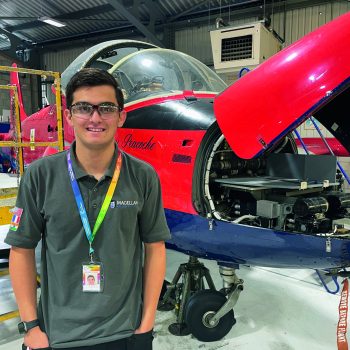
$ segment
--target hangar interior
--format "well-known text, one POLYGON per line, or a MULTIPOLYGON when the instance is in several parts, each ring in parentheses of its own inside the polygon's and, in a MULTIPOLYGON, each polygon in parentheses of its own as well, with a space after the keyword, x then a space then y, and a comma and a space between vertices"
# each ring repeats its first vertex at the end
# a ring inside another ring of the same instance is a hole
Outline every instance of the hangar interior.
MULTIPOLYGON (((269 28, 268 33, 282 49, 289 46, 307 34, 350 10, 350 2, 346 0, 337 1, 307 0, 196 0, 192 1, 180 0, 84 0, 76 2, 67 1, 37 0, 30 1, 16 0, 12 1, 0 1, 0 66, 10 66, 15 62, 19 67, 63 73, 74 59, 94 45, 110 40, 122 39, 143 41, 163 48, 180 51, 195 58, 217 73, 228 86, 238 80, 243 68, 253 69, 268 57, 248 65, 239 63, 224 69, 216 67, 211 34, 220 30, 234 28, 245 28, 253 24, 269 28), (58 26, 46 23, 48 19, 57 20, 58 26)), ((190 349, 203 348, 210 349, 239 347, 243 349, 297 349, 306 348, 312 350, 336 348, 337 307, 339 300, 339 291, 334 295, 326 292, 313 270, 297 270, 265 268, 243 266, 239 272, 241 277, 247 281, 247 287, 235 310, 238 323, 223 340, 204 345, 191 336, 177 338, 167 332, 167 326, 175 320, 171 312, 157 315, 155 349, 190 349)), ((16 307, 8 275, 3 276, 0 270, 0 336, 0 350, 15 350, 22 344, 15 328, 18 320, 12 312, 16 307)), ((53 77, 29 74, 19 74, 24 106, 28 116, 44 107, 55 102, 55 96, 52 92, 53 77)), ((9 91, 0 90, 0 124, 3 129, 9 124, 10 106, 9 91)), ((169 252, 167 278, 171 280, 179 264, 186 261, 186 257, 179 253, 169 252)), ((302 137, 319 138, 318 132, 309 120, 299 126, 297 130, 302 137)), ((206 262, 212 272, 215 284, 220 288, 221 278, 216 276, 218 267, 212 262, 206 262)), ((350 158, 346 156, 336 158, 346 171, 350 174, 350 158)), ((0 70, 0 85, 8 85, 10 81, 9 74, 0 70)), ((0 222, 0 250, 8 226, 0 222)), ((11 179, 9 184, 0 177, 3 187, 16 185, 16 179, 11 179)), ((318 124, 324 136, 328 138, 333 137, 322 125, 318 124)), ((224 153, 227 146, 223 140, 219 148, 224 153)), ((331 277, 325 277, 326 282, 333 288, 331 277)), ((344 181, 345 192, 349 191, 349 185, 344 181)), ((6 264, 6 257, 0 263, 6 264)), ((217 196, 222 197, 221 191, 217 196)))

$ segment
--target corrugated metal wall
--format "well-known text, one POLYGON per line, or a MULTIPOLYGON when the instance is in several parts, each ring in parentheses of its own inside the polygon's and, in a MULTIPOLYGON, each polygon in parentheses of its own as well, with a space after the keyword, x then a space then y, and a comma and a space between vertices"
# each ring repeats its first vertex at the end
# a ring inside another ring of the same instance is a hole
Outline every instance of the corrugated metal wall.
POLYGON ((42 58, 43 70, 56 71, 62 73, 72 61, 84 51, 90 47, 88 46, 82 46, 61 50, 54 52, 48 52, 44 54, 42 58))
MULTIPOLYGON (((274 30, 282 37, 285 35, 285 46, 289 45, 311 31, 344 13, 350 10, 350 2, 344 1, 334 1, 324 5, 315 6, 288 11, 284 14, 283 12, 274 12, 270 19, 274 30), (284 29, 284 20, 286 23, 284 29)), ((215 29, 215 18, 212 18, 210 22, 206 26, 198 27, 190 27, 179 30, 175 32, 175 45, 176 49, 192 56, 200 60, 207 65, 213 65, 209 31, 215 29)), ((228 25, 236 26, 257 21, 258 17, 247 17, 240 20, 230 21, 228 25)))
POLYGON ((282 37, 285 31, 285 45, 288 45, 299 39, 303 36, 320 26, 326 23, 342 14, 347 13, 350 9, 350 3, 346 1, 330 1, 328 4, 287 11, 286 16, 286 27, 284 32, 284 13, 276 13, 272 18, 272 24, 277 33, 282 37))

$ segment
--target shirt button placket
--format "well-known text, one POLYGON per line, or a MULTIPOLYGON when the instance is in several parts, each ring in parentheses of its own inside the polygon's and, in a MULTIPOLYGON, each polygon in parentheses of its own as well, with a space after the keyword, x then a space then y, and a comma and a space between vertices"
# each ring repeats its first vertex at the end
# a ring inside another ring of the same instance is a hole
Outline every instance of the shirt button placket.
POLYGON ((97 208, 97 201, 96 203, 97 198, 96 193, 97 193, 97 189, 95 186, 92 191, 93 193, 91 197, 92 201, 92 208, 95 209, 97 208))

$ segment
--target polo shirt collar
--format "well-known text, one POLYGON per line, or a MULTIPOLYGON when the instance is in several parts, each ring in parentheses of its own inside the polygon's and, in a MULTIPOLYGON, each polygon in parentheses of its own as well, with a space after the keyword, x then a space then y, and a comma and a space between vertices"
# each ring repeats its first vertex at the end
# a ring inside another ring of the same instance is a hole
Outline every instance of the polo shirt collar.
MULTIPOLYGON (((71 156, 72 166, 75 176, 77 180, 84 177, 88 176, 90 175, 84 171, 79 165, 76 156, 76 141, 73 141, 73 142, 69 150, 71 156)), ((114 174, 116 162, 117 160, 118 151, 118 147, 116 143, 115 144, 115 151, 111 162, 105 173, 105 177, 109 177, 112 178, 114 174)))

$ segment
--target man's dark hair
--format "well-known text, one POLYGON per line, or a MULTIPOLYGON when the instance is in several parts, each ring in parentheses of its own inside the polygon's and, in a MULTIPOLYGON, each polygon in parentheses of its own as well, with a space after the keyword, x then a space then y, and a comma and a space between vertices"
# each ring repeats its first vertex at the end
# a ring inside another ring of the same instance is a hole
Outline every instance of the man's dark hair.
POLYGON ((84 68, 73 75, 66 87, 66 96, 67 106, 68 110, 71 106, 73 101, 73 95, 76 90, 82 87, 92 87, 106 85, 113 87, 115 89, 116 97, 119 106, 123 109, 124 107, 124 97, 122 92, 115 78, 111 74, 106 71, 100 69, 94 68, 84 68))

